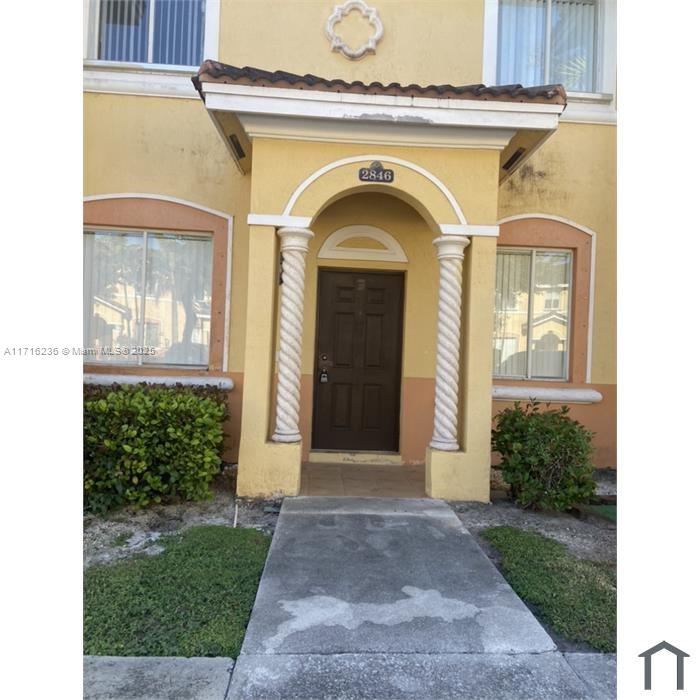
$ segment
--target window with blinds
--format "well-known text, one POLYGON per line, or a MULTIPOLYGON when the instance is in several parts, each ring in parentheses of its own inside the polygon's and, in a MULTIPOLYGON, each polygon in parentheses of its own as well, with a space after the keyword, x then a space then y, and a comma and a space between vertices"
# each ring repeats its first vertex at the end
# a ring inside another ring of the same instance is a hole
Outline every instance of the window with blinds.
POLYGON ((97 56, 98 60, 184 66, 199 66, 203 58, 205 19, 205 0, 99 0, 93 3, 93 12, 97 13, 95 25, 97 29, 97 56))
POLYGON ((506 378, 567 380, 568 374, 569 324, 570 320, 572 252, 557 250, 513 250, 501 249, 497 252, 493 352, 494 376, 506 378))
POLYGON ((598 91, 597 71, 599 9, 597 0, 499 0, 497 82, 502 85, 519 83, 527 86, 547 84, 563 84, 568 91, 592 93, 598 91))

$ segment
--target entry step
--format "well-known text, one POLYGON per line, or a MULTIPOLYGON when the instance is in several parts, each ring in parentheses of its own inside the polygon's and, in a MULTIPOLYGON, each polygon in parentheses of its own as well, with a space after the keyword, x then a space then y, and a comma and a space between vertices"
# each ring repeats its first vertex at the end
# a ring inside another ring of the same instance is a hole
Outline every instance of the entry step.
POLYGON ((345 464, 384 465, 402 465, 402 456, 398 453, 382 452, 338 452, 318 450, 310 450, 308 461, 312 463, 345 464))

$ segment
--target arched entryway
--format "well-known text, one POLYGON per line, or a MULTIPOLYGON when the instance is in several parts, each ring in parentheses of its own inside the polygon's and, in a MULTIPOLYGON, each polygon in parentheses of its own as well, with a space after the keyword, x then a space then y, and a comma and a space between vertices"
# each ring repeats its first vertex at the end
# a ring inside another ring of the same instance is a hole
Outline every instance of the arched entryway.
MULTIPOLYGON (((391 462, 386 467, 427 465, 423 489, 431 496, 464 494, 481 500, 488 495, 490 383, 474 382, 468 393, 462 389, 467 380, 490 375, 490 316, 483 311, 491 305, 496 227, 468 224, 458 200, 442 180, 425 167, 398 155, 385 156, 354 155, 331 161, 281 189, 258 188, 255 165, 250 196, 257 210, 250 214, 248 314, 239 491, 248 494, 269 492, 273 484, 284 493, 300 493, 302 462, 312 461, 320 449, 339 451, 342 464, 353 460, 391 462), (352 339, 349 334, 334 348, 322 347, 318 339, 336 332, 339 317, 350 314, 349 327, 369 315, 369 290, 379 300, 391 301, 373 322, 386 328, 394 343, 382 349, 383 334, 365 327, 352 339), (343 361, 347 368, 370 352, 393 360, 384 377, 361 378, 349 371, 333 383, 330 372, 339 373, 337 351, 357 342, 358 348, 343 361), (383 231, 388 237, 368 235, 335 240, 325 248, 335 254, 318 257, 325 240, 340 231, 363 226, 383 231), (362 170, 389 167, 394 171, 388 182, 363 182, 362 170), (346 287, 348 308, 336 297, 346 287), (282 261, 275 274, 270 267, 270 258, 282 261), (470 295, 462 293, 467 278, 473 286, 470 295), (379 251, 366 261, 367 249, 379 251)), ((281 182, 280 162, 273 149, 258 148, 255 156, 263 174, 273 172, 281 182)), ((496 160, 487 153, 476 168, 495 165, 496 160)), ((293 181, 291 167, 282 170, 293 181)))
POLYGON ((438 273, 431 227, 413 207, 391 193, 370 191, 351 193, 330 203, 313 221, 314 236, 307 255, 306 285, 302 363, 302 401, 300 418, 303 450, 302 494, 425 496, 424 449, 431 436, 434 393, 435 337, 438 273))
MULTIPOLYGON (((321 371, 325 367, 329 375, 327 385, 333 386, 336 360, 332 355, 324 365, 321 355, 328 354, 329 329, 319 327, 325 321, 334 325, 330 332, 351 333, 355 343, 352 354, 347 353, 340 364, 379 365, 390 374, 396 374, 396 435, 394 444, 375 447, 359 442, 325 447, 340 452, 379 451, 396 455, 385 455, 383 461, 415 464, 424 462, 425 446, 431 437, 434 388, 436 310, 438 289, 438 266, 430 226, 416 209, 389 193, 363 192, 351 194, 330 204, 314 220, 314 236, 307 255, 307 269, 302 357, 303 403, 301 413, 303 456, 307 460, 312 449, 324 449, 323 439, 318 440, 317 399, 328 401, 326 386, 320 387, 321 371), (371 227, 384 231, 405 259, 386 260, 377 240, 374 248, 368 248, 372 241, 362 235, 371 227), (334 246, 334 258, 327 257, 328 242, 339 231, 346 231, 354 226, 355 236, 344 241, 344 246, 334 246), (375 357, 364 357, 366 350, 375 357), (367 313, 371 319, 367 328, 367 313)), ((370 372, 367 391, 353 386, 354 401, 369 399, 368 395, 392 391, 392 387, 375 386, 370 372)), ((373 416, 368 414, 366 425, 368 434, 373 433, 373 416)), ((361 369, 351 374, 356 381, 362 382, 361 369)), ((355 410, 354 420, 362 420, 361 410, 355 410)), ((391 421, 384 420, 385 431, 391 421)), ((342 390, 335 398, 342 399, 342 390)))

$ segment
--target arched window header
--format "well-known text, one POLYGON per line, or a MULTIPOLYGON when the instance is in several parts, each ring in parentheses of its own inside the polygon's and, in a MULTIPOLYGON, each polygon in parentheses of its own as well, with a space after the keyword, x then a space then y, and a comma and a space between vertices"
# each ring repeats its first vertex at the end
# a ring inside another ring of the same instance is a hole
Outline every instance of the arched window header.
POLYGON ((318 258, 325 259, 358 260, 396 262, 408 262, 407 256, 398 241, 386 231, 375 226, 365 225, 351 225, 339 229, 328 236, 324 242, 318 254, 318 258))

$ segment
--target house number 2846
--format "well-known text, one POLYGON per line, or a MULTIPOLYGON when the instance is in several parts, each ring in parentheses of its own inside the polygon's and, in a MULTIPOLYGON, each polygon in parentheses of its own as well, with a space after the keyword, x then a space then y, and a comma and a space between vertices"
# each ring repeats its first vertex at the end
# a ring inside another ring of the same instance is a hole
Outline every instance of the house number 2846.
POLYGON ((371 167, 367 168, 359 168, 359 180, 362 181, 387 182, 393 182, 394 178, 394 171, 390 169, 385 169, 382 167, 371 167))

